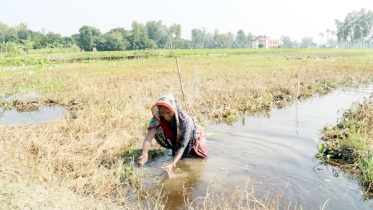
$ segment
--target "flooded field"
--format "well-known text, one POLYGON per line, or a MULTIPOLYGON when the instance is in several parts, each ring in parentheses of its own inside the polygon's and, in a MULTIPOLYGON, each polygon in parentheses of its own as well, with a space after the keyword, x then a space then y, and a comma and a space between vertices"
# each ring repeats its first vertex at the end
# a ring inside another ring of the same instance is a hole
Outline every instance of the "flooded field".
POLYGON ((38 123, 47 121, 51 121, 60 117, 61 117, 68 112, 66 110, 59 106, 42 106, 34 108, 23 110, 11 109, 13 110, 4 110, 4 109, 0 107, 0 124, 12 125, 19 124, 23 125, 28 124, 38 123))
MULTIPOLYGON (((371 209, 369 201, 364 201, 359 184, 352 175, 330 166, 326 166, 314 157, 318 150, 314 139, 319 137, 320 131, 327 124, 335 124, 339 115, 336 111, 348 107, 356 100, 371 91, 371 87, 364 89, 338 90, 322 97, 313 97, 318 94, 325 94, 337 88, 372 82, 372 50, 350 49, 279 49, 263 50, 241 49, 237 50, 218 49, 214 50, 181 50, 155 51, 153 56, 130 59, 91 59, 105 56, 123 56, 123 52, 65 53, 44 52, 1 58, 0 75, 0 177, 1 196, 0 209, 24 209, 26 202, 29 209, 55 209, 62 206, 74 209, 108 209, 107 204, 112 204, 111 209, 162 209, 164 203, 171 209, 205 205, 201 209, 238 209, 229 197, 239 187, 244 189, 237 196, 250 194, 250 197, 240 198, 242 210, 254 203, 256 209, 281 209, 285 206, 295 206, 299 209, 320 209, 326 203, 328 208, 371 209), (123 164, 129 157, 121 158, 127 155, 133 157, 140 152, 151 114, 150 107, 164 93, 173 94, 189 114, 198 118, 214 121, 226 120, 234 123, 230 125, 204 122, 210 158, 206 161, 196 160, 180 161, 174 179, 167 179, 159 167, 172 158, 154 147, 152 158, 162 155, 160 159, 146 164, 144 169, 123 164), (246 116, 240 119, 243 113, 258 113, 266 110, 271 112, 258 116, 246 116), (311 98, 292 105, 295 94, 302 99, 311 98), (84 61, 75 61, 76 56, 83 56, 84 61), (161 198, 160 188, 166 193, 166 197, 161 198), (222 202, 233 204, 225 207, 222 202), (34 189, 45 189, 43 193, 34 189), (226 56, 208 56, 218 54, 226 56), (175 56, 180 64, 175 63, 175 56)), ((138 55, 137 51, 130 54, 138 55)))
POLYGON ((204 203, 201 197, 212 191, 223 197, 228 197, 238 187, 243 187, 247 184, 248 192, 253 188, 258 199, 264 198, 268 194, 273 196, 280 195, 282 202, 280 209, 289 206, 296 206, 303 209, 321 209, 325 204, 327 209, 372 209, 373 201, 365 200, 357 177, 338 168, 330 165, 326 165, 314 157, 318 150, 315 141, 320 135, 324 126, 336 124, 342 112, 337 112, 350 107, 353 102, 361 101, 373 91, 373 84, 356 88, 343 88, 321 97, 314 97, 281 109, 275 109, 262 116, 247 116, 231 125, 223 124, 211 124, 206 126, 205 131, 207 136, 209 157, 208 161, 186 159, 180 162, 173 178, 169 180, 159 168, 173 158, 169 155, 147 164, 141 171, 145 174, 144 187, 155 194, 162 189, 169 197, 164 199, 170 209, 177 209, 185 207, 185 203, 194 201, 192 206, 204 203))

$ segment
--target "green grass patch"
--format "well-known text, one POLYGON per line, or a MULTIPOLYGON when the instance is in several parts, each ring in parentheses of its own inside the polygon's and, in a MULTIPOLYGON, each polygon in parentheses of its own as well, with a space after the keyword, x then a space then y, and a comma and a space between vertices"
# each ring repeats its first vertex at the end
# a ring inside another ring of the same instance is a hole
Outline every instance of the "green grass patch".
POLYGON ((322 139, 325 143, 319 146, 319 153, 315 156, 322 159, 327 162, 336 163, 343 166, 349 166, 350 169, 361 172, 361 181, 362 185, 367 192, 372 193, 373 191, 373 158, 372 154, 373 144, 373 94, 368 98, 367 98, 361 103, 356 103, 349 109, 344 112, 342 119, 336 126, 328 126, 324 128, 322 139))

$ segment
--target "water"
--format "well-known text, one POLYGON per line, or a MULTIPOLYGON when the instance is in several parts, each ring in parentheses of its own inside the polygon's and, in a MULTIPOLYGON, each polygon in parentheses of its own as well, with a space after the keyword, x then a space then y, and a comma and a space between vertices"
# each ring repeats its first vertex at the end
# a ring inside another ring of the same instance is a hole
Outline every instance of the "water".
POLYGON ((25 125, 30 124, 43 122, 47 121, 51 121, 63 116, 66 112, 66 110, 61 107, 54 105, 56 106, 41 106, 36 108, 24 110, 21 111, 16 109, 9 110, 5 110, 2 108, 0 108, 0 124, 10 125, 21 124, 25 125))
POLYGON ((365 200, 359 182, 354 175, 344 172, 337 167, 323 164, 313 156, 318 152, 315 140, 319 137, 324 126, 329 125, 335 125, 341 117, 342 110, 350 108, 353 102, 361 101, 373 91, 373 85, 356 88, 348 88, 337 90, 327 95, 320 97, 314 97, 308 100, 296 103, 283 109, 274 109, 269 112, 269 117, 245 117, 244 121, 240 120, 232 125, 223 124, 209 125, 205 128, 205 133, 210 134, 207 138, 209 159, 205 161, 188 159, 179 162, 174 178, 168 179, 159 168, 164 165, 172 159, 169 155, 145 165, 143 171, 145 175, 144 184, 145 188, 152 190, 160 190, 161 186, 168 196, 167 204, 170 209, 179 209, 185 207, 183 193, 191 200, 197 199, 194 203, 204 202, 197 197, 206 195, 207 188, 214 188, 215 192, 228 196, 239 186, 243 186, 248 182, 249 192, 253 186, 257 198, 261 199, 269 192, 282 194, 281 199, 306 209, 321 209, 323 205, 327 203, 326 209, 373 209, 372 201, 365 200))

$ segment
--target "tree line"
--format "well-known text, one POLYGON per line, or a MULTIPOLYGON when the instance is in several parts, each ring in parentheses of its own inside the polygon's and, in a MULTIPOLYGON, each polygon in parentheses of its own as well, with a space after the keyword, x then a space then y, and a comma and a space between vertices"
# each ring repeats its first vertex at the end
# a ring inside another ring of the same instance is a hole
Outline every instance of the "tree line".
POLYGON ((333 30, 327 29, 325 30, 325 34, 322 32, 319 33, 320 39, 320 45, 333 47, 340 43, 346 43, 349 45, 353 45, 359 42, 365 44, 373 45, 373 12, 369 10, 367 12, 365 8, 363 8, 359 11, 353 11, 347 14, 343 21, 336 19, 334 20, 337 30, 333 30), (326 35, 326 40, 324 45, 323 42, 324 35, 326 35), (332 39, 336 34, 337 40, 332 39))
MULTIPOLYGON (((208 32, 205 28, 191 30, 191 40, 181 38, 182 29, 180 24, 174 24, 170 26, 166 26, 161 20, 157 21, 149 21, 144 24, 134 21, 131 26, 131 29, 115 28, 103 34, 98 28, 85 25, 80 28, 78 33, 71 36, 62 36, 57 33, 41 31, 42 32, 29 30, 27 23, 22 23, 16 26, 12 27, 0 22, 0 52, 7 52, 19 47, 24 50, 50 48, 69 48, 73 47, 88 51, 95 49, 101 51, 143 50, 146 49, 186 49, 231 48, 251 48, 251 41, 255 36, 251 33, 246 34, 242 29, 237 31, 235 34, 231 32, 221 34, 217 28, 213 33, 208 32)), ((337 43, 332 37, 337 36, 338 42, 348 42, 352 44, 363 40, 369 42, 373 42, 373 14, 370 10, 366 11, 364 8, 359 11, 355 11, 348 13, 344 21, 335 20, 337 31, 326 29, 327 39, 326 44, 332 45, 337 43)), ((304 37, 300 43, 291 40, 290 36, 282 36, 281 39, 285 48, 298 48, 317 47, 312 37, 304 37)), ((320 44, 321 46, 324 33, 320 33, 321 40, 320 44)))
POLYGON ((0 45, 1 51, 9 51, 16 47, 21 48, 24 50, 50 48, 69 48, 74 46, 86 51, 90 51, 95 48, 96 50, 105 51, 139 50, 150 49, 187 49, 192 48, 196 49, 217 48, 246 48, 250 47, 253 36, 250 32, 247 36, 243 30, 239 30, 236 34, 230 33, 219 33, 218 28, 213 33, 209 33, 205 28, 199 29, 193 29, 191 32, 191 40, 181 38, 181 33, 182 29, 180 24, 174 24, 168 27, 160 21, 148 21, 145 25, 134 21, 132 24, 132 29, 128 30, 123 28, 114 28, 104 34, 97 28, 85 25, 80 28, 78 33, 71 36, 61 36, 60 34, 51 32, 45 33, 45 31, 39 32, 33 31, 29 29, 27 23, 22 23, 16 26, 12 27, 0 22, 0 45))
POLYGON ((359 11, 354 11, 347 14, 346 18, 342 21, 336 19, 335 22, 337 29, 336 35, 337 35, 339 41, 346 41, 350 43, 355 43, 361 41, 368 41, 373 42, 373 12, 369 10, 367 12, 364 7, 359 11))
MULTIPOLYGON (((338 44, 343 46, 347 44, 347 46, 357 45, 360 48, 367 47, 365 46, 373 47, 373 12, 364 8, 359 11, 353 11, 347 14, 343 21, 336 19, 333 21, 335 22, 336 30, 326 29, 324 35, 324 31, 319 33, 320 38, 319 47, 323 48, 336 47, 338 44), (326 36, 326 41, 322 42, 325 34, 326 36), (333 38, 336 36, 336 39, 333 38)), ((300 43, 296 41, 292 41, 289 36, 282 36, 281 39, 283 42, 284 48, 313 48, 317 46, 312 37, 303 37, 300 43)))

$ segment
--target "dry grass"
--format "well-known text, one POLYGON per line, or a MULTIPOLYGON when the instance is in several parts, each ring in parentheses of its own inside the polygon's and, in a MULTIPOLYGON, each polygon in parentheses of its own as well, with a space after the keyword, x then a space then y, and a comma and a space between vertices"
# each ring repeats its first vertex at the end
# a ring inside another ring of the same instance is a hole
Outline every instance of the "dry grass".
POLYGON ((198 198, 192 201, 187 201, 188 207, 190 209, 206 210, 219 209, 234 209, 244 210, 246 209, 257 210, 268 209, 266 210, 285 209, 289 210, 292 209, 297 209, 298 205, 294 203, 289 202, 282 198, 282 192, 273 193, 270 191, 265 194, 261 199, 255 193, 254 187, 248 182, 244 185, 235 189, 230 195, 222 195, 214 192, 214 189, 207 191, 206 196, 198 198), (194 202, 198 202, 199 198, 201 200, 199 204, 194 204, 194 202))
MULTIPOLYGON (((349 85, 354 83, 371 82, 373 63, 364 59, 371 51, 344 53, 329 51, 330 57, 338 57, 338 61, 316 60, 317 52, 302 51, 286 53, 217 56, 192 56, 179 58, 185 93, 187 100, 183 101, 175 60, 171 58, 154 58, 117 61, 93 61, 89 63, 65 64, 49 68, 30 67, 35 73, 31 76, 18 73, 25 70, 0 72, 0 94, 5 95, 26 87, 35 90, 43 96, 44 102, 54 102, 64 107, 70 111, 64 118, 49 122, 25 126, 0 126, 0 172, 2 193, 0 197, 3 208, 42 208, 101 209, 118 207, 139 208, 143 205, 157 205, 157 200, 144 204, 134 197, 127 197, 129 190, 139 186, 135 186, 136 175, 122 164, 118 156, 131 148, 140 148, 151 113, 149 108, 161 94, 168 93, 174 94, 181 104, 190 114, 202 119, 234 119, 238 114, 251 113, 277 106, 282 106, 294 99, 299 87, 299 97, 307 97, 316 93, 323 93, 341 85, 349 85), (109 160, 115 160, 104 168, 101 163, 109 160)), ((250 196, 242 199, 254 199, 250 196)))

